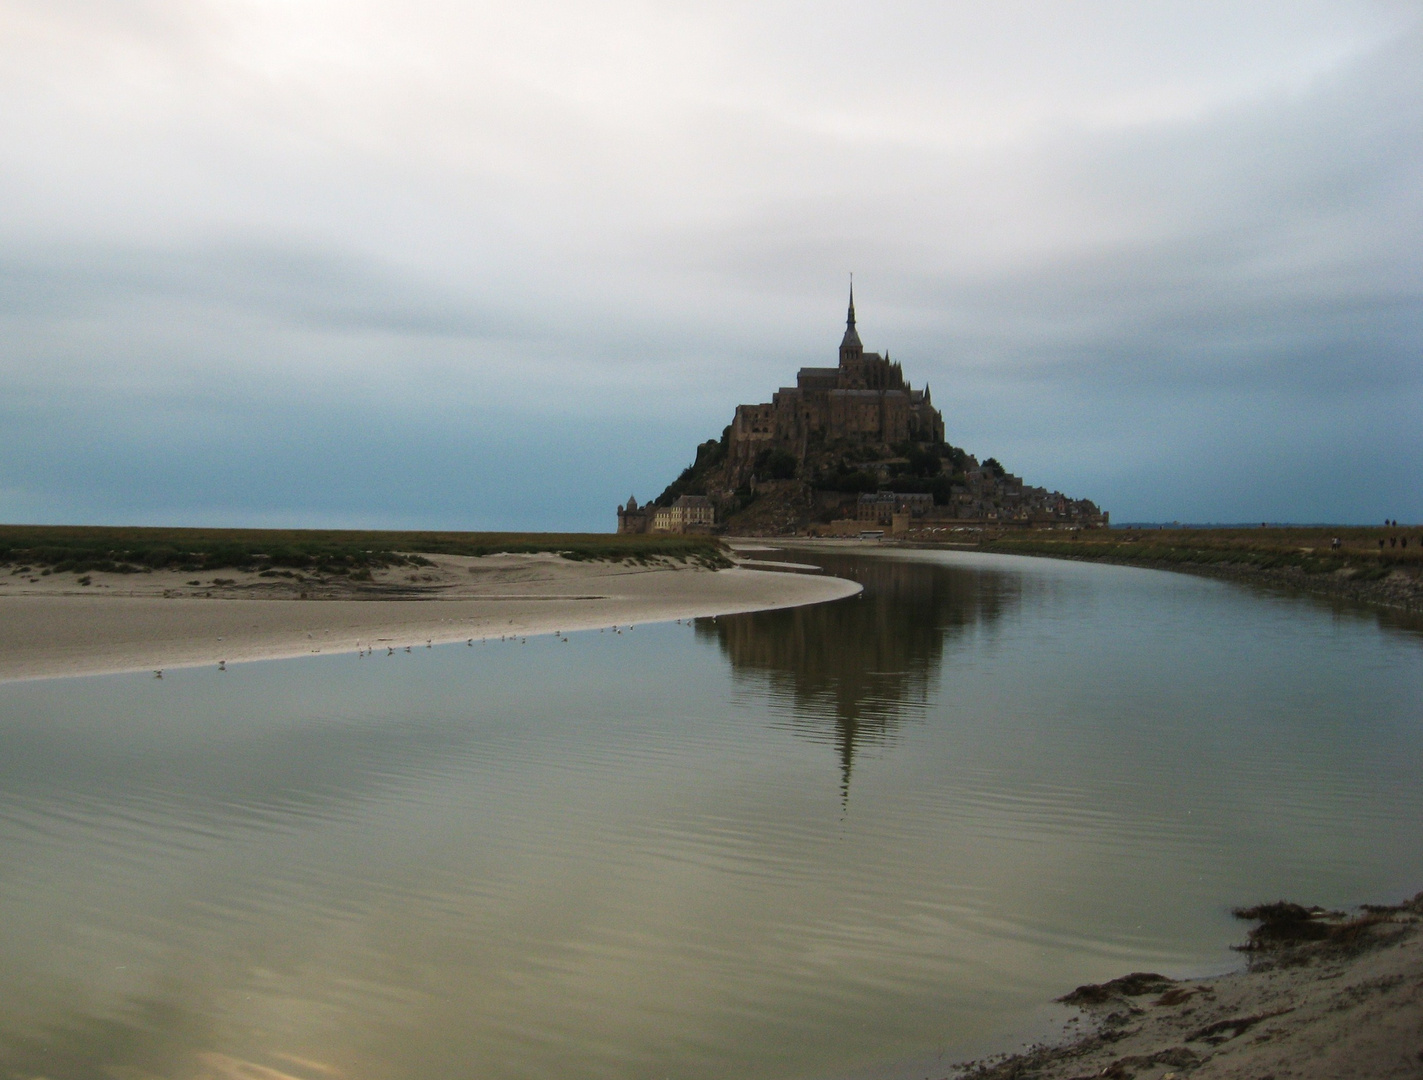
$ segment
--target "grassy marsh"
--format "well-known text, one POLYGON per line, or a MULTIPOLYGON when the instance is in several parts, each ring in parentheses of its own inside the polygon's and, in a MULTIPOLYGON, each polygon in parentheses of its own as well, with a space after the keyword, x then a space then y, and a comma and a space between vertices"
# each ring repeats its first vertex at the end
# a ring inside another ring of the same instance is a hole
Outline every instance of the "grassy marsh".
POLYGON ((646 561, 655 558, 689 561, 709 567, 730 566, 717 537, 690 535, 623 535, 611 534, 419 531, 224 529, 139 527, 0 525, 0 565, 68 572, 136 573, 164 569, 198 572, 232 568, 258 571, 279 568, 358 574, 374 568, 424 564, 426 554, 480 556, 492 554, 553 552, 572 560, 646 561))
POLYGON ((1362 582, 1385 577, 1397 568, 1414 574, 1423 569, 1423 527, 1283 527, 1186 529, 1132 529, 1063 533, 1034 532, 1002 533, 983 539, 984 550, 1098 560, 1264 570, 1294 570, 1313 575, 1340 573, 1362 582))

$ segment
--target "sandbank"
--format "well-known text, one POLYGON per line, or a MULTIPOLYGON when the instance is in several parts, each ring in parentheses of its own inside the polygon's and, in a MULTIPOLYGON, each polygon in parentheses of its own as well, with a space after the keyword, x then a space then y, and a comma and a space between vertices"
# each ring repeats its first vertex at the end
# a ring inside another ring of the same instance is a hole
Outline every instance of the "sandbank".
POLYGON ((531 555, 433 556, 428 566, 376 571, 369 582, 301 575, 274 577, 234 571, 196 577, 189 573, 89 574, 86 586, 73 574, 11 575, 0 586, 0 681, 84 675, 296 657, 318 653, 347 652, 609 627, 804 605, 848 597, 861 590, 858 584, 833 577, 738 568, 715 570, 665 559, 646 563, 576 562, 548 553, 531 555))
MULTIPOLYGON (((1039 1046, 1010 1057, 974 1064, 957 1074, 965 1080, 1078 1080, 1097 1076, 1123 1080, 1223 1080, 1229 1078, 1321 1080, 1415 1078, 1423 1074, 1423 896, 1396 907, 1364 909, 1357 914, 1325 913, 1307 919, 1264 924, 1252 934, 1249 969, 1213 978, 1175 981, 1154 974, 1134 973, 1105 984, 1080 987, 1062 1000, 1083 1010, 1084 1016, 1068 1026, 1076 1032, 1057 1045, 1039 1046)), ((1303 911, 1294 905, 1280 904, 1268 907, 1303 911)))

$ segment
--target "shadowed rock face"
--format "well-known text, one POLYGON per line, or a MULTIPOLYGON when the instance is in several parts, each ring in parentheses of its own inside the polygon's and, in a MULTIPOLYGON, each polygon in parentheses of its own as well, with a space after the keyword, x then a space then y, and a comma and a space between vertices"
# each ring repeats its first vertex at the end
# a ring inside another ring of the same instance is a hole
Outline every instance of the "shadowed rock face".
POLYGON ((739 675, 766 681, 772 699, 783 704, 782 716, 796 733, 834 746, 842 764, 842 794, 847 797, 855 753, 863 745, 891 743, 901 725, 921 714, 951 642, 967 632, 992 623, 1019 606, 1023 581, 1010 575, 907 561, 880 561, 798 551, 794 558, 823 565, 828 573, 857 580, 865 587, 861 596, 834 603, 697 622, 697 635, 716 641, 739 675))

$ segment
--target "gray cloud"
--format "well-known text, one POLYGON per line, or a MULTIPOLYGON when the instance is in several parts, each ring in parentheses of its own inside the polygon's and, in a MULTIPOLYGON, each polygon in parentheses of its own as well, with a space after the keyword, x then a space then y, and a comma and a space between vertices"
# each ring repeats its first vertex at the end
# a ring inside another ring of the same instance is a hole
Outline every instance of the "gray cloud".
POLYGON ((554 1, 513 10, 441 2, 266 8, 227 3, 113 5, 0 0, 0 321, 0 517, 256 520, 607 527, 611 499, 655 493, 741 400, 764 399, 800 365, 833 354, 846 270, 859 272, 862 331, 934 388, 954 439, 1130 518, 1423 518, 1420 347, 1423 343, 1423 33, 1412 5, 1383 3, 888 5, 720 5, 669 12, 630 2, 592 9, 554 1), (346 464, 354 432, 369 452, 361 468, 346 464))

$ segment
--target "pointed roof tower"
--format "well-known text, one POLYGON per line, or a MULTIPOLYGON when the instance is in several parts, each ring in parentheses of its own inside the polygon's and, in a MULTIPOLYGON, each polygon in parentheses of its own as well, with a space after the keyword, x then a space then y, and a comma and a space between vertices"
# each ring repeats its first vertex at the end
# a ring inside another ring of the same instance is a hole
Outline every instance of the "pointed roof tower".
POLYGON ((851 358, 858 360, 862 356, 863 350, 862 343, 857 333, 853 297, 853 278, 851 281, 846 330, 840 348, 841 365, 851 358))

